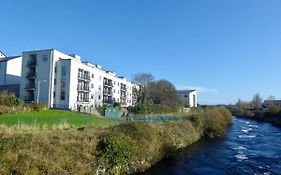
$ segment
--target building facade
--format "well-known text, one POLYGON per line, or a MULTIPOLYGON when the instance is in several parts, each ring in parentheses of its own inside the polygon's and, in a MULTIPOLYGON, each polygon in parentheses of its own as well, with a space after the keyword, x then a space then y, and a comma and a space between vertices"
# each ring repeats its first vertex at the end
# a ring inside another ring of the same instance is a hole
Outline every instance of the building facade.
POLYGON ((274 107, 274 106, 281 107, 281 100, 264 100, 263 105, 263 107, 267 108, 274 107))
POLYGON ((0 53, 0 91, 1 91, 5 90, 13 93, 17 96, 19 97, 19 90, 21 78, 21 73, 22 57, 20 56, 15 56, 9 57, 5 56, 1 51, 0 53))
POLYGON ((196 90, 181 90, 177 91, 179 96, 180 96, 181 101, 183 102, 185 106, 190 107, 197 107, 198 103, 197 92, 196 90))
POLYGON ((105 104, 120 103, 122 107, 134 106, 136 103, 137 93, 139 86, 130 82, 123 77, 117 77, 115 72, 107 71, 103 70, 101 66, 87 62, 83 62, 78 55, 68 55, 54 49, 50 49, 48 50, 43 50, 23 52, 21 72, 22 76, 20 84, 20 98, 26 102, 40 102, 48 104, 48 108, 56 108, 76 110, 81 107, 88 107, 101 106, 105 104))

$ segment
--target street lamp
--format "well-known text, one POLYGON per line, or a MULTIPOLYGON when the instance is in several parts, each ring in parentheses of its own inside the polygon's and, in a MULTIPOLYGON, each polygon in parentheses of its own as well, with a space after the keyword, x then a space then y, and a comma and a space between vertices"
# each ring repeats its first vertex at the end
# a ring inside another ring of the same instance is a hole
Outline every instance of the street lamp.
POLYGON ((38 81, 38 85, 37 98, 37 105, 39 103, 40 89, 40 83, 43 82, 47 82, 47 80, 40 80, 38 81))

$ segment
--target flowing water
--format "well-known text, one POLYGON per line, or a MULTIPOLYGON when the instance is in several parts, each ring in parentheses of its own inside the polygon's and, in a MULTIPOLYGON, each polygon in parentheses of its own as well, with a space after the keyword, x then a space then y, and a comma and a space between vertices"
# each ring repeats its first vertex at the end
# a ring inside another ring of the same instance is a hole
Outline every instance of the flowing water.
POLYGON ((276 174, 281 174, 281 128, 278 128, 268 123, 264 123, 252 120, 238 118, 234 118, 232 126, 228 130, 226 136, 222 138, 212 139, 204 139, 183 150, 180 151, 175 155, 160 162, 142 174, 145 175, 177 175, 200 174, 208 175, 211 174, 217 175, 230 174, 236 175, 255 174, 267 175, 276 174))

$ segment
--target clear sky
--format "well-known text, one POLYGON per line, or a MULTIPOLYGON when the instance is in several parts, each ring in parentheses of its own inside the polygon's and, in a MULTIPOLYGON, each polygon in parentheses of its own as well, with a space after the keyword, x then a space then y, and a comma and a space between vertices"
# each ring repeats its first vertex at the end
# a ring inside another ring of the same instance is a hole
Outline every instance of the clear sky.
POLYGON ((85 60, 102 65, 106 69, 116 71, 118 75, 124 75, 130 79, 134 73, 141 72, 151 73, 158 79, 166 79, 172 82, 179 88, 195 88, 199 90, 199 103, 203 104, 234 103, 239 98, 249 101, 255 93, 260 93, 263 98, 273 95, 281 99, 281 0, 275 0, 43 0, 0 0, 0 50, 9 56, 21 54, 22 51, 39 49, 54 48, 66 53, 75 53, 79 55, 85 60))

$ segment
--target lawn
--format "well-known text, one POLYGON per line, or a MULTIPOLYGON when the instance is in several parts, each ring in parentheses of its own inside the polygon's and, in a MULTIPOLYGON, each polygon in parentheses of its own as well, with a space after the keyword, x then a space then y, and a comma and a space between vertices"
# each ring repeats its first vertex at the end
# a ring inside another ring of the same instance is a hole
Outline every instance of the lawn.
POLYGON ((33 112, 29 112, 13 114, 0 115, 0 124, 2 124, 8 126, 18 126, 22 125, 37 126, 41 127, 42 126, 70 126, 74 127, 93 126, 97 126, 112 125, 117 124, 120 122, 116 120, 107 119, 95 116, 96 115, 88 115, 76 112, 65 111, 59 110, 45 110, 47 111, 33 112))

